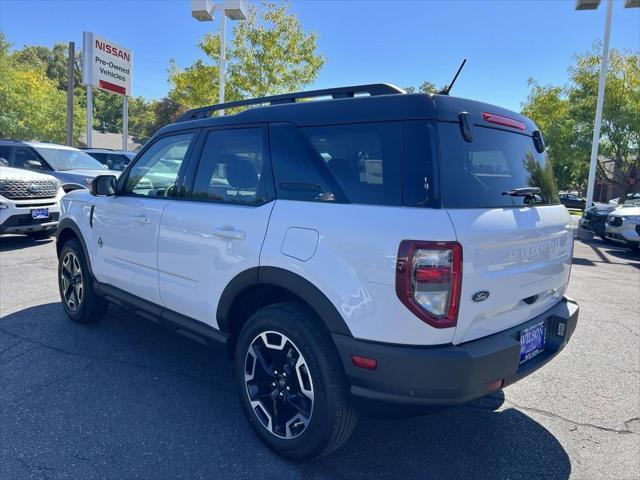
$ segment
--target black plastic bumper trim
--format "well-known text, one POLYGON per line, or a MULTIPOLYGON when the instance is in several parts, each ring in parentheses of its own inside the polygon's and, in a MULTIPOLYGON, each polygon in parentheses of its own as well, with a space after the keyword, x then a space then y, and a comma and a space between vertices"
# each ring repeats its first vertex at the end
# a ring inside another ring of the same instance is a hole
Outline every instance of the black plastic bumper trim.
POLYGON ((565 297, 558 304, 539 316, 507 330, 458 345, 424 346, 409 346, 385 344, 360 340, 336 334, 332 335, 351 385, 351 394, 357 402, 371 402, 409 406, 447 406, 465 403, 490 393, 487 384, 503 379, 505 386, 522 379, 548 362, 565 347, 576 327, 579 308, 575 302, 565 297), (519 331, 542 321, 546 324, 545 351, 520 366, 519 361, 520 348, 519 331), (377 370, 364 370, 353 366, 351 358, 353 354, 377 359, 377 370))

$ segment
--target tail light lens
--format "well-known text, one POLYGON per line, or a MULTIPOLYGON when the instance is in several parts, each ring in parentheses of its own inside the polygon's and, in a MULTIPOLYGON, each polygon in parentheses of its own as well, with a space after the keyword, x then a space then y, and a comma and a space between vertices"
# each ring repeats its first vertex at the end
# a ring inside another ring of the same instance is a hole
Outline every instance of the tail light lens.
POLYGON ((462 267, 462 246, 456 242, 429 242, 405 240, 400 243, 397 261, 396 272, 396 292, 401 302, 423 321, 436 328, 447 328, 455 326, 457 322, 460 298, 462 267))
POLYGON ((487 122, 494 123, 500 125, 518 129, 524 131, 527 129, 525 123, 511 118, 491 113, 483 112, 482 115, 483 119, 487 122))

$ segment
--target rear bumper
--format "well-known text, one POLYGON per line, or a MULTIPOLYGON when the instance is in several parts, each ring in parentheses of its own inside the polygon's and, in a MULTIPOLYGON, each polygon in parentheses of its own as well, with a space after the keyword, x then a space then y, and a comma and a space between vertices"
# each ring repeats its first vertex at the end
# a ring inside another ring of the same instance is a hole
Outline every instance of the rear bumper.
POLYGON ((562 301, 540 316, 507 330, 483 338, 457 345, 448 345, 428 347, 403 346, 375 343, 335 334, 333 337, 350 383, 352 396, 358 404, 409 407, 439 407, 461 404, 486 395, 493 390, 488 385, 502 379, 504 387, 520 380, 541 367, 553 358, 566 346, 576 327, 579 308, 576 302, 565 297, 562 301), (520 345, 519 331, 542 321, 546 322, 545 350, 527 362, 519 364, 520 345), (355 367, 351 358, 353 354, 377 359, 377 370, 367 370, 355 367))

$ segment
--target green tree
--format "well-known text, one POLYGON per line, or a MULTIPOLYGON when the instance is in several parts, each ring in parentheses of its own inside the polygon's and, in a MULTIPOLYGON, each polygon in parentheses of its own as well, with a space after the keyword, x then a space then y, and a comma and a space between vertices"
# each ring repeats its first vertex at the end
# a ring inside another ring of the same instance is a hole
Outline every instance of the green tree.
POLYGON ((428 81, 424 81, 418 88, 416 92, 416 88, 412 86, 403 89, 408 93, 430 93, 432 94, 437 93, 441 90, 436 87, 434 83, 428 81))
MULTIPOLYGON (((58 43, 54 45, 52 49, 44 46, 26 46, 21 50, 15 52, 14 57, 15 61, 21 64, 44 68, 47 77, 56 82, 59 89, 66 91, 67 87, 67 66, 69 50, 67 44, 58 43)), ((80 86, 82 81, 81 62, 81 58, 80 53, 76 53, 74 61, 74 81, 76 86, 80 86)))
MULTIPOLYGON (((569 68, 569 83, 565 86, 542 86, 530 79, 531 92, 523 107, 523 113, 536 121, 544 135, 553 169, 561 189, 575 188, 585 191, 588 174, 600 64, 601 47, 597 43, 589 53, 575 56, 575 64, 569 68)), ((599 151, 600 155, 612 160, 613 167, 606 167, 599 162, 597 173, 601 181, 617 187, 624 194, 630 191, 638 181, 640 166, 640 54, 610 50, 599 151)))
POLYGON ((530 78, 529 83, 531 91, 521 112, 535 121, 543 133, 549 159, 558 184, 563 189, 583 189, 585 185, 585 174, 584 163, 580 161, 589 153, 584 144, 577 142, 575 133, 576 123, 570 112, 570 103, 562 87, 542 86, 530 78))
MULTIPOLYGON (((233 37, 227 49, 227 72, 225 100, 231 101, 299 90, 314 81, 325 61, 324 57, 316 53, 317 47, 317 34, 305 33, 298 19, 288 12, 288 4, 263 3, 259 6, 251 5, 247 21, 236 24, 233 29, 233 37)), ((220 42, 218 35, 206 35, 199 45, 211 63, 198 60, 182 71, 172 60, 169 77, 172 88, 169 95, 177 104, 194 107, 218 103, 218 82, 219 76, 220 42)))
MULTIPOLYGON (((14 64, 24 68, 41 71, 51 80, 57 89, 66 94, 67 82, 68 44, 56 44, 51 48, 40 46, 26 46, 22 49, 14 52, 11 56, 14 64)), ((97 89, 94 89, 93 99, 94 107, 93 128, 105 132, 118 133, 122 131, 122 109, 123 97, 97 89)), ((148 101, 141 97, 129 97, 129 132, 136 142, 144 142, 155 132, 150 129, 159 123, 154 119, 157 101, 148 101)), ((82 52, 77 52, 75 58, 74 79, 75 85, 74 96, 76 103, 82 110, 86 109, 86 89, 82 84, 82 52)), ((84 113, 83 111, 80 124, 84 125, 84 113)), ((67 111, 63 106, 61 113, 67 111)), ((37 138, 33 136, 23 138, 37 138)), ((75 118, 80 118, 76 113, 75 118)), ((4 49, 8 52, 8 46, 4 49)))
MULTIPOLYGON (((613 168, 604 168, 603 163, 598 164, 598 176, 607 183, 617 186, 623 194, 623 200, 638 180, 640 165, 640 54, 610 50, 609 63, 603 108, 599 153, 613 161, 613 168)), ((576 65, 569 70, 574 88, 569 89, 568 98, 571 105, 572 114, 576 117, 578 125, 579 141, 590 146, 593 127, 600 67, 601 46, 597 45, 592 52, 576 57, 576 65)))
MULTIPOLYGON (((28 62, 9 51, 10 45, 0 33, 0 70, 2 74, 2 82, 0 82, 0 137, 47 141, 63 143, 66 137, 66 93, 58 89, 57 81, 48 77, 45 63, 38 61, 35 55, 28 62)), ((74 138, 79 137, 83 129, 83 112, 79 104, 76 104, 74 119, 74 138)))

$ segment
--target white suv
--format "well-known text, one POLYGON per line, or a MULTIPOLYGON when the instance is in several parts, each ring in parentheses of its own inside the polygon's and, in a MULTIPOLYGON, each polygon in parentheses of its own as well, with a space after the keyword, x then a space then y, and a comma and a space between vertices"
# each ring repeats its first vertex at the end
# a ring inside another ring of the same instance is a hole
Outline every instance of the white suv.
POLYGON ((406 94, 391 85, 375 84, 276 96, 195 109, 158 132, 119 177, 97 176, 89 191, 72 192, 64 198, 58 241, 60 294, 68 316, 77 323, 100 319, 110 302, 122 305, 190 337, 223 347, 233 360, 241 406, 258 436, 280 455, 297 460, 315 459, 339 447, 350 435, 359 412, 401 411, 409 415, 470 401, 515 382, 542 366, 563 349, 577 324, 578 305, 564 296, 571 268, 573 238, 570 216, 559 200, 540 134, 531 120, 498 107, 442 95, 406 94), (210 117, 215 110, 254 106, 234 115, 210 117), (330 96, 330 100, 297 102, 302 98, 330 96))
POLYGON ((626 245, 635 250, 640 249, 640 198, 636 198, 627 201, 608 215, 605 230, 605 238, 626 245))
POLYGON ((0 163, 0 234, 25 234, 35 239, 46 238, 53 234, 57 226, 60 209, 60 201, 64 193, 57 179, 48 175, 18 169, 5 166, 0 163))

